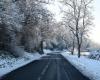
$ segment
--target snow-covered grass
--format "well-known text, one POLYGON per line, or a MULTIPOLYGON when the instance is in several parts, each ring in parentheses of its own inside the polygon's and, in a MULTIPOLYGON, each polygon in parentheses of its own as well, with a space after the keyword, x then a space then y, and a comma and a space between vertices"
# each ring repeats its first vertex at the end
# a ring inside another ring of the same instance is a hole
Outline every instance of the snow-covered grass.
POLYGON ((67 54, 71 52, 62 52, 61 54, 73 65, 81 72, 86 76, 90 78, 92 80, 100 80, 100 61, 95 60, 91 59, 87 58, 89 57, 83 56, 80 58, 79 58, 75 55, 74 55, 67 54))
POLYGON ((16 69, 28 64, 35 60, 39 59, 43 56, 44 56, 46 55, 41 55, 37 53, 29 53, 25 52, 23 56, 16 58, 12 56, 8 55, 3 55, 5 54, 0 55, 0 77, 1 77, 6 74, 16 69))

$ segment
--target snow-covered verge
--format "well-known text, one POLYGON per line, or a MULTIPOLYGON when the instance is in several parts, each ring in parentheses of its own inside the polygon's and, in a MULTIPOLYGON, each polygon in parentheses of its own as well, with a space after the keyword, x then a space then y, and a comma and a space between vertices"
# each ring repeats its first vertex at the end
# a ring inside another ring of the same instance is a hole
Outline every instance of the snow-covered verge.
POLYGON ((16 58, 8 55, 3 55, 5 54, 0 55, 0 77, 1 77, 6 74, 16 69, 28 64, 35 60, 37 60, 41 58, 42 56, 46 56, 45 55, 41 55, 37 53, 29 53, 25 52, 25 56, 24 54, 23 57, 16 58))
POLYGON ((79 59, 76 55, 72 55, 68 54, 70 52, 62 52, 61 54, 74 66, 81 72, 86 76, 90 78, 92 80, 100 80, 100 61, 95 60, 87 58, 88 57, 83 56, 80 58, 79 59))

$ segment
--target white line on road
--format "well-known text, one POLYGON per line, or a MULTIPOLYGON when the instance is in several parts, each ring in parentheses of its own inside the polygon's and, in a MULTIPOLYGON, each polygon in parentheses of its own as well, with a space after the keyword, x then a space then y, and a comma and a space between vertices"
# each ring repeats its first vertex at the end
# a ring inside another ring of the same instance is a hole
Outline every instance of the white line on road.
POLYGON ((50 63, 50 60, 44 68, 37 80, 41 80, 43 75, 44 75, 48 68, 50 63))

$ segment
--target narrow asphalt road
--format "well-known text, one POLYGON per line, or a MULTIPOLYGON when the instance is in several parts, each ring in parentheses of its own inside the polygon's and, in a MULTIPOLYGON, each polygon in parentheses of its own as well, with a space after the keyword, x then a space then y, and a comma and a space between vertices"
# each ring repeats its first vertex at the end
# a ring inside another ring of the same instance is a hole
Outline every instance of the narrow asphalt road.
POLYGON ((25 66, 13 71, 10 73, 4 76, 1 80, 91 80, 89 79, 83 75, 74 67, 66 60, 59 54, 49 54, 48 56, 44 57, 39 60, 37 60, 25 66))

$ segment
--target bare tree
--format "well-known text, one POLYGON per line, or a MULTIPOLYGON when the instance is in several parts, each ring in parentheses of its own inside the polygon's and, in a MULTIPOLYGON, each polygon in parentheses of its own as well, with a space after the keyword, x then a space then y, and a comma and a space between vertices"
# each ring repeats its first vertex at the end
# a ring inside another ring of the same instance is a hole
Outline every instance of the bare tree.
POLYGON ((90 5, 93 0, 65 0, 65 3, 68 8, 68 12, 66 12, 66 14, 68 17, 67 16, 67 21, 66 22, 68 23, 68 27, 69 27, 73 34, 76 38, 77 42, 78 56, 79 58, 80 56, 81 47, 83 39, 83 38, 87 32, 89 27, 91 24, 92 17, 90 11, 90 6, 92 5, 90 5))

